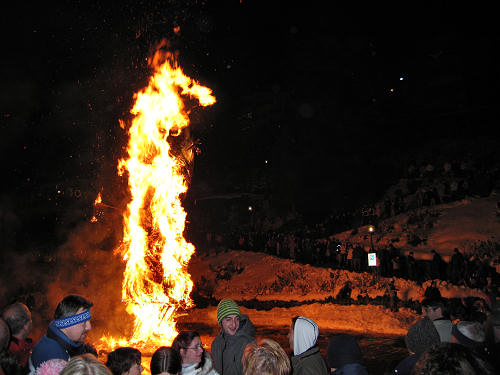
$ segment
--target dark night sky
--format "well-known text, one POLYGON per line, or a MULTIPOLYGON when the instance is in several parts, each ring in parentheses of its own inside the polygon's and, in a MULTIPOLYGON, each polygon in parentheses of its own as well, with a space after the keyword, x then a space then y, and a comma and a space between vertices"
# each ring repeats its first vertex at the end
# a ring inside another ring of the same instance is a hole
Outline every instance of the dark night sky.
POLYGON ((232 193, 254 193, 266 195, 279 210, 287 211, 292 205, 303 214, 323 214, 339 208, 355 208, 379 199, 384 190, 404 174, 409 162, 438 162, 472 154, 495 155, 498 144, 493 98, 498 88, 498 33, 494 33, 491 8, 455 8, 453 2, 401 3, 339 5, 345 2, 311 2, 303 3, 259 1, 125 1, 112 5, 91 1, 59 1, 57 7, 42 3, 16 5, 2 16, 2 83, 0 135, 2 153, 0 203, 1 236, 5 247, 34 246, 63 241, 69 230, 92 216, 92 203, 101 188, 107 203, 123 208, 125 195, 122 181, 116 177, 116 161, 122 154, 127 139, 117 120, 126 117, 134 93, 146 84, 148 75, 146 60, 153 45, 165 37, 179 54, 180 63, 187 74, 212 88, 218 101, 213 108, 195 112, 192 125, 194 137, 200 138, 202 153, 195 162, 192 192, 193 198, 232 193), (180 34, 171 31, 180 25, 180 34))

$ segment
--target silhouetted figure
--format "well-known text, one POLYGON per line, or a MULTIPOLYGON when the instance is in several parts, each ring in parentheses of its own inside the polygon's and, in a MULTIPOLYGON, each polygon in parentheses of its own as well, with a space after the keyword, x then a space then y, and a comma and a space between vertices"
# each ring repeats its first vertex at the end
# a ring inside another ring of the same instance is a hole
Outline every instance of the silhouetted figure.
POLYGON ((424 295, 425 299, 438 299, 436 300, 442 299, 442 297, 441 293, 436 285, 436 281, 432 281, 430 285, 428 286, 424 292, 424 295))
POLYGON ((440 338, 438 333, 431 320, 425 317, 418 321, 411 326, 410 327, 405 338, 407 348, 410 354, 396 366, 392 374, 405 375, 409 375, 415 364, 423 353, 434 344, 440 343, 440 338))
POLYGON ((413 281, 417 281, 417 270, 416 261, 414 257, 414 252, 412 251, 408 254, 407 258, 407 262, 408 278, 413 281))
POLYGON ((465 259, 462 253, 455 247, 454 252, 451 258, 450 263, 450 280, 453 284, 458 285, 463 283, 463 277, 465 270, 465 259))
POLYGON ((446 265, 441 256, 437 251, 433 249, 432 252, 433 253, 433 257, 431 265, 431 278, 434 279, 438 279, 443 280, 444 271, 445 265, 446 265))
POLYGON ((387 302, 386 307, 390 309, 393 313, 399 311, 398 302, 397 292, 398 290, 395 285, 394 280, 392 280, 387 284, 386 288, 385 295, 387 302))
POLYGON ((368 375, 367 371, 363 364, 362 353, 358 343, 355 337, 350 335, 338 335, 330 338, 327 352, 328 364, 331 374, 335 374, 368 375))
POLYGON ((346 281, 344 285, 337 295, 337 299, 340 304, 346 305, 350 305, 352 302, 351 296, 352 290, 352 286, 350 281, 346 281))

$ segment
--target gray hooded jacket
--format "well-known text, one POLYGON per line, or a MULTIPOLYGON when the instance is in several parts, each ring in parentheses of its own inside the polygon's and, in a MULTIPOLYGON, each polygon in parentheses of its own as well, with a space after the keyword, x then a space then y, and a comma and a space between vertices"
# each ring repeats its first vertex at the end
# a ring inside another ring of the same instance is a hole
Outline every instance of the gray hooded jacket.
POLYGON ((316 323, 310 319, 305 317, 298 317, 294 326, 294 333, 293 346, 294 356, 291 357, 291 361, 294 375, 327 375, 328 371, 324 360, 317 345, 316 344, 319 333, 318 327, 316 323))

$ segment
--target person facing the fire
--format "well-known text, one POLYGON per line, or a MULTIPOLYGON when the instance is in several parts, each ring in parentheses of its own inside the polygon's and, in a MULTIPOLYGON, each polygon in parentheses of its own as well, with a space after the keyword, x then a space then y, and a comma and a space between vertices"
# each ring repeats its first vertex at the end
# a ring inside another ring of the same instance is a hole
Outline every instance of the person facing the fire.
POLYGON ((30 310, 26 305, 20 302, 16 302, 9 305, 3 310, 2 315, 3 318, 8 325, 11 331, 11 340, 8 349, 10 353, 16 357, 19 363, 23 368, 27 368, 27 364, 29 356, 34 345, 32 340, 28 337, 32 330, 32 319, 30 310))
POLYGON ((17 369, 18 362, 14 358, 8 351, 9 344, 11 333, 8 324, 0 316, 0 375, 5 375, 10 373, 10 365, 14 362, 15 371, 17 369))
POLYGON ((247 345, 242 359, 243 375, 252 375, 256 374, 265 375, 289 375, 291 372, 291 364, 288 356, 281 346, 276 341, 269 339, 260 339, 258 344, 253 344, 247 345))
POLYGON ((182 369, 182 360, 179 353, 171 347, 162 346, 157 349, 154 353, 151 359, 150 365, 150 369, 151 375, 177 375, 181 373, 182 369))
POLYGON ((67 360, 74 356, 86 353, 86 347, 83 343, 87 333, 91 328, 90 318, 91 319, 90 309, 93 305, 91 302, 80 296, 74 295, 69 295, 62 300, 58 305, 54 314, 54 320, 50 322, 47 332, 34 347, 30 359, 30 368, 33 372, 39 365, 48 360, 55 358, 67 360))
POLYGON ((299 316, 292 319, 292 323, 288 335, 290 347, 293 351, 293 355, 291 361, 294 375, 328 375, 326 364, 317 345, 317 341, 319 334, 319 329, 317 324, 312 320, 303 316, 299 316))
POLYGON ((246 315, 241 314, 239 307, 232 299, 222 299, 217 308, 217 321, 221 328, 220 332, 213 341, 211 347, 211 351, 214 361, 216 371, 221 375, 241 375, 243 371, 242 364, 242 357, 245 349, 248 344, 255 343, 255 336, 256 330, 254 325, 246 315))
POLYGON ((141 353, 138 349, 131 347, 120 347, 109 353, 107 358, 106 365, 112 373, 114 375, 140 375, 144 369, 142 366, 142 357, 141 353))

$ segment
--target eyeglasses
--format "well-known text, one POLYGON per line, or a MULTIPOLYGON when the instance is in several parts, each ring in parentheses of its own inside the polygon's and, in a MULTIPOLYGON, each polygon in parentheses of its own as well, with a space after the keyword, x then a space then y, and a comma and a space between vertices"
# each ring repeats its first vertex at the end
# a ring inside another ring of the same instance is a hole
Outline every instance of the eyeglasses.
POLYGON ((189 349, 196 350, 203 349, 203 345, 201 344, 199 344, 193 347, 184 347, 184 349, 189 349))

